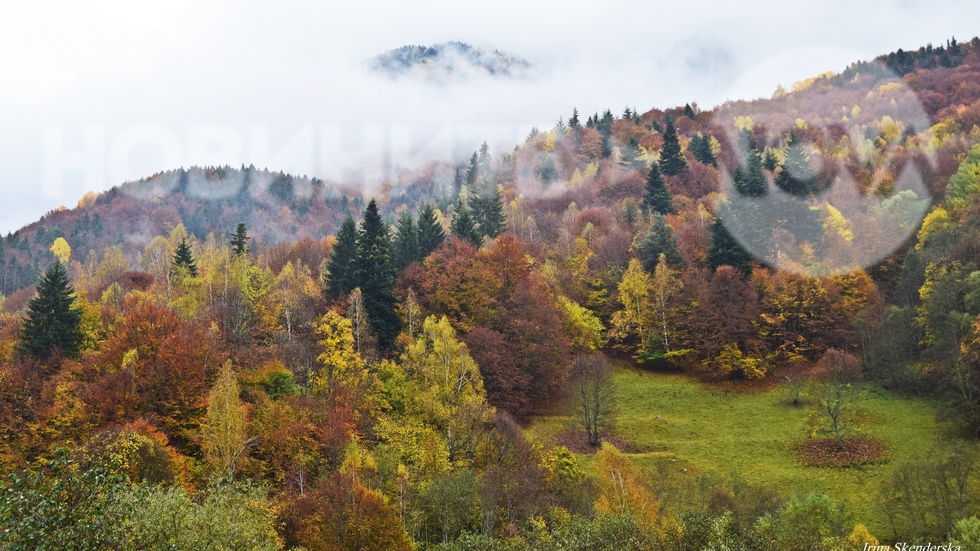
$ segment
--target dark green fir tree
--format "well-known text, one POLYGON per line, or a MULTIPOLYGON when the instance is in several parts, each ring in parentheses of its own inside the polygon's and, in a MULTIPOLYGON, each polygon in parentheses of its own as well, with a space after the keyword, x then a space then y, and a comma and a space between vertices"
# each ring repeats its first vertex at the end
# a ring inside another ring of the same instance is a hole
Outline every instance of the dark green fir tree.
POLYGON ((752 267, 752 255, 735 240, 719 216, 711 226, 712 243, 708 251, 708 262, 711 269, 716 270, 719 266, 728 265, 737 269, 746 278, 750 275, 752 267))
POLYGON ((419 255, 421 259, 424 259, 443 243, 445 236, 444 230, 435 207, 430 203, 425 205, 419 213, 418 228, 419 255))
POLYGON ((357 241, 357 253, 356 266, 357 282, 362 291, 365 308, 380 345, 386 349, 392 346, 400 329, 400 320, 395 311, 396 300, 392 291, 394 284, 394 275, 389 250, 390 244, 388 226, 381 217, 375 200, 373 198, 365 209, 357 241))
POLYGON ((349 215, 342 224, 336 236, 336 240, 327 267, 327 271, 325 275, 326 291, 328 298, 334 298, 348 295, 358 284, 355 262, 358 249, 358 240, 357 226, 353 218, 349 215))
POLYGON ((184 271, 192 277, 197 277, 197 271, 196 262, 186 238, 182 238, 181 241, 175 249, 171 265, 173 273, 179 273, 179 271, 184 271))
POLYGON ((657 164, 652 164, 644 190, 643 206, 650 211, 663 214, 668 213, 672 213, 674 210, 671 197, 666 187, 663 177, 657 164))
POLYGON ((402 270, 412 263, 421 260, 420 252, 419 233, 418 228, 411 213, 405 213, 398 221, 394 240, 392 244, 391 256, 393 268, 397 272, 402 270))
POLYGON ((663 135, 664 141, 661 149, 659 163, 660 168, 663 174, 667 176, 675 176, 687 168, 687 163, 682 151, 673 121, 669 116, 666 121, 666 127, 663 135))
POLYGON ((677 269, 684 267, 685 261, 678 248, 678 238, 673 229, 666 221, 665 217, 661 214, 654 214, 652 227, 642 240, 639 249, 639 256, 645 270, 649 273, 653 273, 659 261, 660 254, 664 254, 667 262, 670 267, 677 269))
POLYGON ((456 206, 450 229, 453 235, 458 238, 470 241, 474 246, 479 247, 482 243, 482 237, 471 214, 461 200, 456 206))
POLYGON ((234 254, 238 256, 244 256, 249 254, 248 240, 250 239, 247 232, 247 225, 243 222, 239 222, 235 232, 231 238, 231 244, 234 254))
POLYGON ((817 176, 810 167, 810 160, 804 144, 797 136, 795 132, 791 132, 787 140, 784 157, 784 161, 776 177, 775 184, 784 191, 796 196, 805 196, 812 195, 820 190, 817 176))
POLYGON ((36 283, 37 296, 29 301, 26 315, 24 319, 17 348, 19 353, 38 360, 45 360, 58 353, 70 358, 79 358, 82 343, 81 324, 81 312, 73 307, 75 300, 74 290, 70 283, 66 269, 61 262, 56 261, 36 283))

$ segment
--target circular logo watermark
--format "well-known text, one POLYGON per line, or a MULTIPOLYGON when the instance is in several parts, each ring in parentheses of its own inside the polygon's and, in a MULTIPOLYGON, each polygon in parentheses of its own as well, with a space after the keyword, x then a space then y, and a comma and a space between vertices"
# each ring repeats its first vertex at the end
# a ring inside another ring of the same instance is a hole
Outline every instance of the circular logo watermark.
MULTIPOLYGON (((790 91, 779 87, 769 102, 729 102, 716 109, 712 127, 726 146, 718 159, 722 190, 716 203, 718 218, 730 235, 760 262, 774 268, 812 276, 832 275, 871 267, 897 250, 917 229, 932 202, 922 172, 936 164, 926 133, 931 122, 914 91, 899 77, 880 62, 855 64, 840 74, 827 73, 795 84, 790 91)), ((766 62, 775 66, 792 62, 796 57, 792 51, 766 62)))

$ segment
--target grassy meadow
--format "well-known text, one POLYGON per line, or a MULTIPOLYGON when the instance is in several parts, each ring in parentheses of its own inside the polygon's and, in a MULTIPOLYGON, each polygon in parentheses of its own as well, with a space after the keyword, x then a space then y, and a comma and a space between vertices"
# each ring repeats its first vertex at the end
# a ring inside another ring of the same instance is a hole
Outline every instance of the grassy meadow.
MULTIPOLYGON (((792 406, 790 392, 784 385, 762 390, 740 390, 700 383, 682 375, 649 372, 628 367, 617 367, 614 378, 618 400, 618 409, 615 432, 630 458, 654 481, 666 464, 684 476, 705 475, 719 481, 737 475, 750 484, 774 487, 785 496, 814 492, 823 493, 845 504, 856 522, 865 523, 873 533, 885 536, 891 532, 883 510, 877 505, 878 489, 896 464, 944 450, 955 439, 949 426, 937 420, 937 404, 930 400, 904 398, 870 385, 858 405, 866 410, 863 435, 883 441, 889 449, 887 462, 844 468, 803 466, 795 451, 795 445, 807 436, 807 420, 812 406, 804 392, 802 406, 792 406)), ((573 427, 574 417, 554 416, 536 419, 528 429, 530 439, 546 443, 573 427)), ((591 468, 591 457, 583 454, 579 459, 587 469, 591 468)))

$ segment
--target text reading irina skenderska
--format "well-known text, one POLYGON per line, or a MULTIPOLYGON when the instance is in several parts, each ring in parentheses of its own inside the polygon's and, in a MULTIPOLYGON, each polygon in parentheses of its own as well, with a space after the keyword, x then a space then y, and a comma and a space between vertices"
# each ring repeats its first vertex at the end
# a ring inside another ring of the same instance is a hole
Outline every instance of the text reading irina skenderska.
POLYGON ((903 542, 897 542, 894 546, 888 545, 873 545, 865 543, 863 551, 961 551, 961 546, 953 544, 934 544, 930 543, 920 544, 911 544, 903 542))

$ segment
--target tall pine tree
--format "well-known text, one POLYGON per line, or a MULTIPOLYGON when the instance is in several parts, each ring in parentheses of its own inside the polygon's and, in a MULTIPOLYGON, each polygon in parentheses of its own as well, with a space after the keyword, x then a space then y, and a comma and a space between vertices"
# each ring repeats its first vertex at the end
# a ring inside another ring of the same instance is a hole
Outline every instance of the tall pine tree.
POLYGON ((657 164, 652 164, 644 190, 643 204, 648 210, 662 214, 674 212, 671 196, 666 187, 663 177, 657 164))
POLYGON ((505 220, 503 206, 503 200, 501 188, 487 179, 482 179, 479 188, 470 198, 469 203, 473 220, 478 227, 479 233, 488 238, 494 238, 504 230, 505 220))
POLYGON ((186 273, 193 277, 197 277, 197 270, 196 263, 189 245, 186 240, 186 238, 182 238, 181 241, 175 249, 171 267, 172 273, 179 273, 178 270, 186 270, 186 273))
POLYGON ((445 236, 444 230, 434 206, 430 203, 424 206, 419 214, 418 227, 419 254, 421 259, 424 259, 443 243, 445 236))
POLYGON ((239 256, 249 255, 248 239, 250 239, 247 233, 247 228, 245 222, 239 222, 237 226, 236 231, 232 236, 231 241, 231 245, 234 253, 239 256))
POLYGON ((800 196, 810 196, 820 190, 817 176, 810 167, 810 160, 804 144, 797 136, 795 132, 791 132, 787 140, 783 164, 776 178, 775 183, 779 188, 793 195, 800 196))
POLYGON ((664 139, 660 154, 659 165, 663 174, 669 176, 675 176, 687 168, 687 163, 682 151, 673 121, 669 116, 666 121, 666 128, 663 135, 664 139))
POLYGON ((375 200, 372 198, 365 210, 358 237, 356 267, 357 279, 363 295, 364 305, 380 345, 384 348, 391 348, 400 329, 400 321, 395 311, 396 300, 392 292, 394 284, 394 276, 389 249, 390 245, 388 227, 381 217, 375 200))
POLYGON ((750 275, 752 256, 744 247, 736 241, 722 221, 721 211, 727 206, 723 204, 719 206, 719 216, 712 225, 711 230, 712 241, 708 253, 708 262, 711 269, 716 270, 719 266, 728 265, 737 269, 746 278, 750 275))
POLYGON ((56 260, 36 284, 37 296, 29 301, 27 313, 22 325, 18 350, 22 354, 35 359, 44 360, 49 358, 57 351, 69 358, 79 358, 82 341, 81 326, 81 312, 73 307, 75 301, 74 290, 70 284, 67 272, 63 264, 56 260))
POLYGON ((352 217, 347 216, 337 234, 336 239, 325 276, 327 298, 334 298, 347 295, 358 286, 358 282, 355 262, 358 250, 358 235, 356 223, 352 217))
POLYGON ((412 263, 421 260, 420 252, 419 233, 418 228, 411 213, 405 213, 398 221, 394 241, 392 245, 391 255, 393 268, 399 272, 412 263))
POLYGON ((676 269, 683 268, 685 264, 684 258, 680 253, 678 247, 678 238, 673 229, 666 221, 665 217, 661 214, 653 214, 653 224, 650 230, 644 237, 640 244, 639 251, 639 256, 645 270, 649 273, 653 273, 659 261, 660 254, 664 255, 669 266, 676 269))
POLYGON ((474 246, 479 247, 482 243, 482 236, 478 230, 471 214, 462 201, 459 201, 456 206, 450 229, 453 235, 461 239, 469 240, 474 246))

